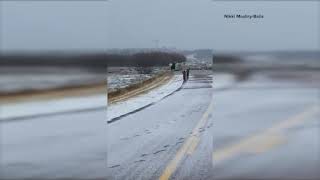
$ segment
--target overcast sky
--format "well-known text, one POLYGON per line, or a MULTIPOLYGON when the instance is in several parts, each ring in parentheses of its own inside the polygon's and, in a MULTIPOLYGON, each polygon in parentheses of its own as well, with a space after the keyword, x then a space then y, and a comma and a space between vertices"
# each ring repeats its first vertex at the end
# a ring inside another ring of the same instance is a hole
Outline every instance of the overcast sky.
POLYGON ((112 48, 153 48, 157 46, 174 47, 180 49, 187 49, 208 48, 216 50, 227 50, 231 51, 246 50, 274 50, 319 49, 320 33, 319 2, 214 2, 210 0, 108 0, 110 1, 80 2, 24 2, 20 1, 14 2, 1 2, 1 30, 1 49, 6 50, 98 50, 112 48), (264 18, 258 20, 240 19, 224 19, 224 14, 263 14, 264 18))

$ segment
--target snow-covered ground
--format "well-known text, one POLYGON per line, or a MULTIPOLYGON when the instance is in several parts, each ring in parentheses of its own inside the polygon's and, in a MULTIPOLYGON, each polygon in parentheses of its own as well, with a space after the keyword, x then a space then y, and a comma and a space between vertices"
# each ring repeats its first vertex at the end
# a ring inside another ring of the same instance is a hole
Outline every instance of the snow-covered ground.
POLYGON ((194 54, 190 54, 186 56, 187 60, 186 61, 186 65, 192 69, 211 69, 212 67, 212 59, 210 58, 197 58, 195 52, 194 54))
POLYGON ((182 83, 182 75, 176 75, 166 84, 148 92, 144 94, 131 98, 126 101, 116 103, 112 104, 107 107, 107 99, 105 94, 100 94, 83 97, 71 97, 60 99, 51 100, 35 101, 31 101, 18 103, 0 104, 0 120, 20 119, 37 116, 52 114, 56 114, 73 111, 78 111, 94 109, 99 109, 106 108, 107 112, 107 116, 106 120, 110 121, 115 118, 136 110, 160 100, 166 96, 170 94, 181 87, 182 83))

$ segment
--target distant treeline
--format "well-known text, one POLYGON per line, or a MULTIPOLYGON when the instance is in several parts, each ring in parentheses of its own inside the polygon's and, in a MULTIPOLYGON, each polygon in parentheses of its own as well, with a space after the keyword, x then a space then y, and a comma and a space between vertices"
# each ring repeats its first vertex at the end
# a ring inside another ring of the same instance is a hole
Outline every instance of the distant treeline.
POLYGON ((65 66, 95 67, 118 66, 134 66, 138 67, 153 66, 166 66, 170 63, 175 62, 183 62, 186 60, 185 56, 177 53, 159 52, 142 52, 128 55, 114 54, 102 54, 104 53, 96 54, 83 54, 85 53, 77 54, 65 54, 61 53, 53 54, 55 53, 29 54, 4 54, 0 55, 0 66, 65 66))

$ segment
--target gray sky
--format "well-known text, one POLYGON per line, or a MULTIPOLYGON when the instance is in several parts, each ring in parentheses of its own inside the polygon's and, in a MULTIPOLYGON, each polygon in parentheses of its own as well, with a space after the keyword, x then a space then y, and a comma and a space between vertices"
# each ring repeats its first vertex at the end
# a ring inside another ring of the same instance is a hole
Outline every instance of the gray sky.
POLYGON ((95 50, 111 48, 152 48, 156 46, 155 40, 159 40, 159 46, 174 47, 182 49, 211 48, 209 49, 234 51, 243 50, 272 50, 319 49, 320 30, 319 19, 319 2, 214 2, 210 0, 111 0, 104 2, 26 2, 1 2, 1 48, 7 50, 73 50, 77 49, 84 50, 95 50), (262 14, 266 17, 260 20, 236 19, 224 19, 223 14, 238 14, 262 14))

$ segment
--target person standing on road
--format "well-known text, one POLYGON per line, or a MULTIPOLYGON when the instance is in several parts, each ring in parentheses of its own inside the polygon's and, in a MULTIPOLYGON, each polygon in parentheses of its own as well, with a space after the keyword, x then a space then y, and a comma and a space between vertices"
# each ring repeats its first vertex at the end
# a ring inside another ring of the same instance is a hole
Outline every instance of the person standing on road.
POLYGON ((189 74, 190 68, 187 68, 187 81, 189 78, 189 74))
POLYGON ((183 78, 183 80, 184 84, 187 80, 186 73, 187 75, 186 70, 182 70, 183 78))

